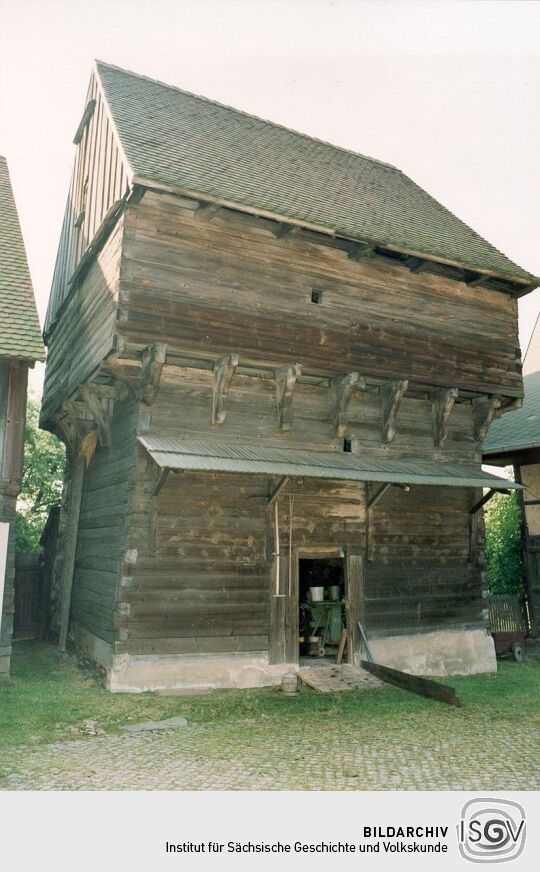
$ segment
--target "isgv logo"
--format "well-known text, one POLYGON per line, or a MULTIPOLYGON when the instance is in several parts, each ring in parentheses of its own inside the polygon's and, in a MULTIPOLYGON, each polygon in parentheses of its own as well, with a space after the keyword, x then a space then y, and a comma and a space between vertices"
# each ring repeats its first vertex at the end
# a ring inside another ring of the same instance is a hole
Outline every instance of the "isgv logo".
POLYGON ((526 834, 526 815, 521 805, 510 800, 487 798, 470 800, 463 807, 458 828, 458 840, 460 853, 466 859, 472 862, 502 862, 514 859, 520 855, 524 849, 526 834))

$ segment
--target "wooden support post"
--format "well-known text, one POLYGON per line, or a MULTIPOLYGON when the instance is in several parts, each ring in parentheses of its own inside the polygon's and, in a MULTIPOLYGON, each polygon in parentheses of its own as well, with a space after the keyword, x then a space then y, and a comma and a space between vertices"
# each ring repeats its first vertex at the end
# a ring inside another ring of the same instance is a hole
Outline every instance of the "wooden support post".
POLYGON ((71 477, 69 485, 68 506, 64 560, 62 568, 61 585, 62 597, 60 614, 59 637, 59 648, 63 653, 66 649, 70 614, 74 570, 79 526, 79 522, 85 467, 85 460, 78 449, 72 457, 72 464, 71 477))
POLYGON ((93 416, 97 426, 99 443, 103 447, 108 447, 111 443, 111 434, 110 430, 111 420, 111 412, 104 409, 102 402, 96 387, 88 384, 80 385, 79 394, 93 416))
POLYGON ((382 422, 382 439, 384 443, 392 442, 395 436, 396 417, 403 397, 408 387, 408 380, 400 380, 380 386, 382 422))
POLYGON ((275 372, 276 391, 276 395, 278 414, 278 426, 280 431, 285 432, 290 431, 293 419, 293 408, 292 404, 294 387, 298 378, 302 372, 302 365, 298 363, 282 367, 275 372))
POLYGON ((366 508, 368 511, 374 508, 374 507, 390 487, 392 485, 389 483, 384 483, 378 491, 371 497, 367 503, 366 508))
POLYGON ((279 496, 288 483, 289 481, 289 476, 283 476, 277 485, 271 493, 268 499, 268 504, 269 506, 273 504, 279 496))
POLYGON ((231 354, 218 359, 214 364, 213 400, 212 415, 212 424, 219 425, 223 424, 226 419, 226 411, 224 408, 224 402, 229 390, 232 378, 239 361, 239 354, 231 354))
POLYGON ((472 402, 474 427, 474 437, 476 441, 483 442, 487 434, 489 427, 501 405, 501 398, 497 396, 491 396, 474 399, 472 402))
POLYGON ((432 412, 433 420, 434 440, 435 446, 442 447, 446 440, 448 435, 448 423, 451 412, 458 394, 458 388, 445 388, 437 390, 433 395, 432 400, 432 412))
POLYGON ((155 343, 144 350, 142 357, 142 366, 140 384, 140 397, 143 402, 148 405, 152 405, 158 393, 162 368, 166 361, 167 345, 163 343, 155 343))
POLYGON ((153 492, 153 496, 157 497, 165 484, 168 477, 171 471, 170 468, 160 469, 159 477, 155 488, 153 492))
POLYGON ((334 437, 343 437, 346 431, 348 423, 348 409, 354 389, 359 386, 365 387, 365 381, 360 382, 360 376, 358 372, 351 372, 344 376, 340 376, 336 377, 331 380, 331 390, 333 425, 333 433, 334 437))
POLYGON ((469 511, 469 513, 471 516, 475 514, 497 493, 501 493, 507 495, 512 492, 508 489, 496 489, 498 490, 492 488, 480 499, 473 505, 469 511))

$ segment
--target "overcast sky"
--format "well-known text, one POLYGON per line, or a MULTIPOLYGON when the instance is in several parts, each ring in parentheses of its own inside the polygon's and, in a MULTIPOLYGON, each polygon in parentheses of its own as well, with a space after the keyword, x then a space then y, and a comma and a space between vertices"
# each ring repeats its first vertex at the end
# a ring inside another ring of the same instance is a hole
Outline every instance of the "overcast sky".
MULTIPOLYGON (((540 2, 465 2, 438 0, 387 2, 258 0, 209 2, 202 0, 0 0, 0 153, 7 157, 22 225, 41 319, 43 323, 75 147, 71 142, 81 116, 93 59, 98 58, 223 102, 337 144, 397 165, 429 192, 521 266, 540 276, 540 258, 536 205, 540 200, 540 2)), ((540 304, 538 290, 520 303, 521 344, 524 351, 540 304)))

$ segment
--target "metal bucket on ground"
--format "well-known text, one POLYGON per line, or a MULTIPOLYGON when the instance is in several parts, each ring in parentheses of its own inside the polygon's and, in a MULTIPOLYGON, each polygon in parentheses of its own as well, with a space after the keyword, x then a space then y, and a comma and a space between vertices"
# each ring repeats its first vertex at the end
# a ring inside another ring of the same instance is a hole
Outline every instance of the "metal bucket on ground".
POLYGON ((294 694, 298 692, 298 678, 293 672, 289 672, 283 675, 282 680, 281 688, 283 693, 290 694, 294 694))
POLYGON ((324 587, 310 587, 309 590, 310 597, 312 602, 324 602, 324 587))

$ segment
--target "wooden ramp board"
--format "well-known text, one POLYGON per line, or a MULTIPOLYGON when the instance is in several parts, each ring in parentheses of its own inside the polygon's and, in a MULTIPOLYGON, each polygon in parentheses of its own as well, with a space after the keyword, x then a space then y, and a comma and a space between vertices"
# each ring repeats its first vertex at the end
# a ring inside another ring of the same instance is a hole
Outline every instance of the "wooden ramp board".
POLYGON ((384 687, 384 683, 363 669, 349 664, 317 665, 311 666, 301 666, 296 671, 297 676, 307 685, 321 693, 339 692, 357 690, 367 690, 375 688, 384 687))

